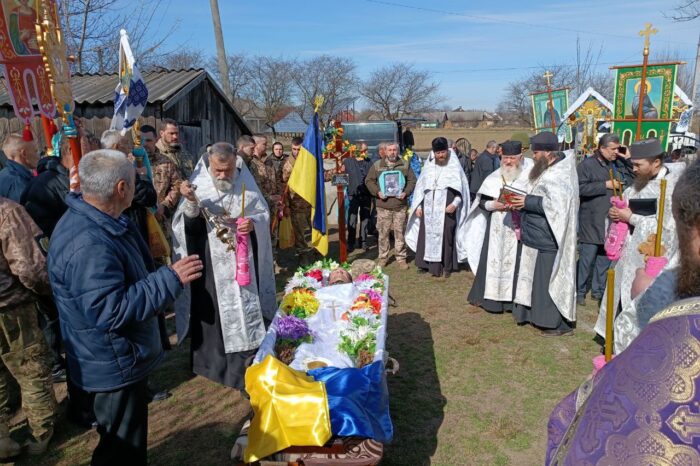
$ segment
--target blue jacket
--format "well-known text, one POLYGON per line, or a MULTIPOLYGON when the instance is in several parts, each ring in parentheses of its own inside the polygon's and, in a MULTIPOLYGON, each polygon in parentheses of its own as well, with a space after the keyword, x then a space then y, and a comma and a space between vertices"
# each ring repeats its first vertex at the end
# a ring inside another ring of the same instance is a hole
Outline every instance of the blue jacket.
POLYGON ((182 290, 182 286, 176 274, 168 267, 155 268, 146 244, 132 222, 123 215, 117 221, 83 201, 81 196, 71 193, 66 198, 68 210, 58 223, 51 238, 48 257, 49 277, 58 309, 70 376, 73 382, 84 390, 98 392, 115 390, 142 380, 154 369, 163 357, 163 352, 158 327, 157 314, 173 301, 182 290))
POLYGON ((5 197, 19 203, 22 195, 28 185, 33 178, 33 174, 30 170, 18 163, 8 159, 5 167, 0 172, 0 197, 5 197))

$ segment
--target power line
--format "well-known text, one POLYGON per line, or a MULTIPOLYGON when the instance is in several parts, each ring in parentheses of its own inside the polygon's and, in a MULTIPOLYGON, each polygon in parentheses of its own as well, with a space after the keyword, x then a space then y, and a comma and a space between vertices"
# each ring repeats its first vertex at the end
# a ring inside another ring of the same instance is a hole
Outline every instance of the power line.
MULTIPOLYGON (((441 74, 481 72, 502 71, 512 71, 534 69, 557 68, 570 68, 580 66, 576 64, 554 64, 550 65, 526 66, 494 68, 475 68, 467 69, 447 70, 443 71, 437 70, 432 72, 436 74, 441 74)), ((623 60, 613 62, 604 62, 591 65, 593 67, 607 66, 614 65, 619 65, 623 60)), ((673 61, 689 61, 695 58, 688 59, 686 58, 675 59, 674 57, 673 61)), ((653 66, 652 62, 649 66, 653 66)))
MULTIPOLYGON (((604 36, 627 39, 639 39, 636 35, 635 37, 610 33, 597 30, 593 31, 580 30, 566 27, 536 24, 520 21, 495 18, 488 16, 455 12, 433 8, 409 5, 391 1, 381 0, 365 0, 366 2, 376 4, 433 13, 438 13, 446 15, 469 18, 501 24, 505 23, 536 28, 540 29, 544 27, 548 30, 556 30, 571 33, 573 32, 581 34, 599 36, 604 36)), ((683 42, 661 39, 657 39, 656 42, 662 42, 673 43, 688 46, 692 44, 683 42)))

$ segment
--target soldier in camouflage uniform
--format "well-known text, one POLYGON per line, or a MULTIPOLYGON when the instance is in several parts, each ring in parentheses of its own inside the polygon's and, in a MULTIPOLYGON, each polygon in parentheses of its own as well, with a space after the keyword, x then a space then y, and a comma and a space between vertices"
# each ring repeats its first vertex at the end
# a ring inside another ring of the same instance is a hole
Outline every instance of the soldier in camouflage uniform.
POLYGON ((261 136, 255 135, 254 139, 256 143, 249 168, 269 207, 271 222, 277 211, 277 206, 281 197, 281 193, 277 181, 275 168, 271 159, 267 156, 266 151, 267 141, 265 136, 261 136))
POLYGON ((243 135, 238 138, 237 145, 237 155, 242 159, 246 166, 250 168, 250 163, 253 157, 253 152, 255 145, 254 139, 250 136, 246 135, 243 135))
POLYGON ((174 163, 178 170, 181 179, 185 180, 189 179, 194 169, 195 161, 189 153, 183 148, 179 142, 179 130, 178 123, 171 119, 167 118, 163 120, 163 128, 160 132, 160 138, 156 144, 159 153, 167 157, 170 161, 174 163))
MULTIPOLYGON (((156 216, 160 222, 162 226, 166 225, 170 220, 176 208, 180 198, 179 186, 181 179, 180 171, 175 163, 172 162, 170 158, 160 153, 156 145, 156 134, 155 130, 152 126, 144 125, 141 129, 142 144, 148 155, 152 169, 153 179, 153 184, 155 188, 158 200, 156 216)), ((165 235, 169 237, 169 232, 164 230, 165 235)))
POLYGON ((276 141, 273 145, 273 151, 271 156, 269 157, 275 169, 276 178, 278 186, 278 193, 282 194, 286 183, 283 180, 283 170, 285 163, 289 156, 286 154, 284 154, 284 149, 282 143, 276 141))
POLYGON ((9 437, 8 423, 12 415, 9 405, 8 373, 17 380, 21 391, 22 405, 34 438, 29 444, 29 454, 40 454, 45 451, 52 436, 57 403, 54 394, 51 379, 50 354, 37 320, 36 304, 39 297, 51 297, 51 291, 48 279, 45 257, 47 243, 46 239, 23 207, 5 198, 0 198, 0 401, 0 460, 20 454, 20 446, 9 437))
MULTIPOLYGON (((310 223, 311 207, 308 202, 290 190, 285 201, 290 211, 292 224, 295 238, 295 252, 298 257, 309 252, 309 248, 305 236, 306 231, 311 227, 310 223)), ((297 137, 292 140, 291 156, 288 156, 283 167, 282 179, 285 186, 288 182, 292 171, 300 150, 302 142, 301 138, 297 137)))

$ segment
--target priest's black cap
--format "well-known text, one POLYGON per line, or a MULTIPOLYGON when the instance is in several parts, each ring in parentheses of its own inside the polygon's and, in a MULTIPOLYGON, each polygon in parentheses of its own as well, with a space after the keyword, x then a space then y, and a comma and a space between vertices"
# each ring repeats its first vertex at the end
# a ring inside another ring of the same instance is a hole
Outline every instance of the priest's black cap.
POLYGON ((446 138, 442 137, 438 137, 432 140, 432 151, 435 152, 447 150, 449 149, 448 142, 446 138))
POLYGON ((537 134, 530 138, 530 147, 532 151, 555 151, 559 149, 559 142, 557 137, 554 133, 545 131, 537 134))
POLYGON ((656 158, 664 152, 659 140, 655 138, 649 138, 642 140, 636 141, 630 145, 631 159, 641 159, 656 158))
POLYGON ((519 141, 509 140, 501 144, 502 150, 502 156, 511 156, 520 155, 522 152, 522 143, 519 141))

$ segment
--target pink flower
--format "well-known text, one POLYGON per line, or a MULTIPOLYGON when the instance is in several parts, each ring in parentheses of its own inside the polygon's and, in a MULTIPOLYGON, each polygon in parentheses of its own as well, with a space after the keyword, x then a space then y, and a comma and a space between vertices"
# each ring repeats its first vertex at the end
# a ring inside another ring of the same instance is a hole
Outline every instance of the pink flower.
POLYGON ((321 270, 319 269, 314 269, 307 271, 305 274, 306 277, 310 277, 315 279, 320 282, 323 280, 323 274, 321 270))

